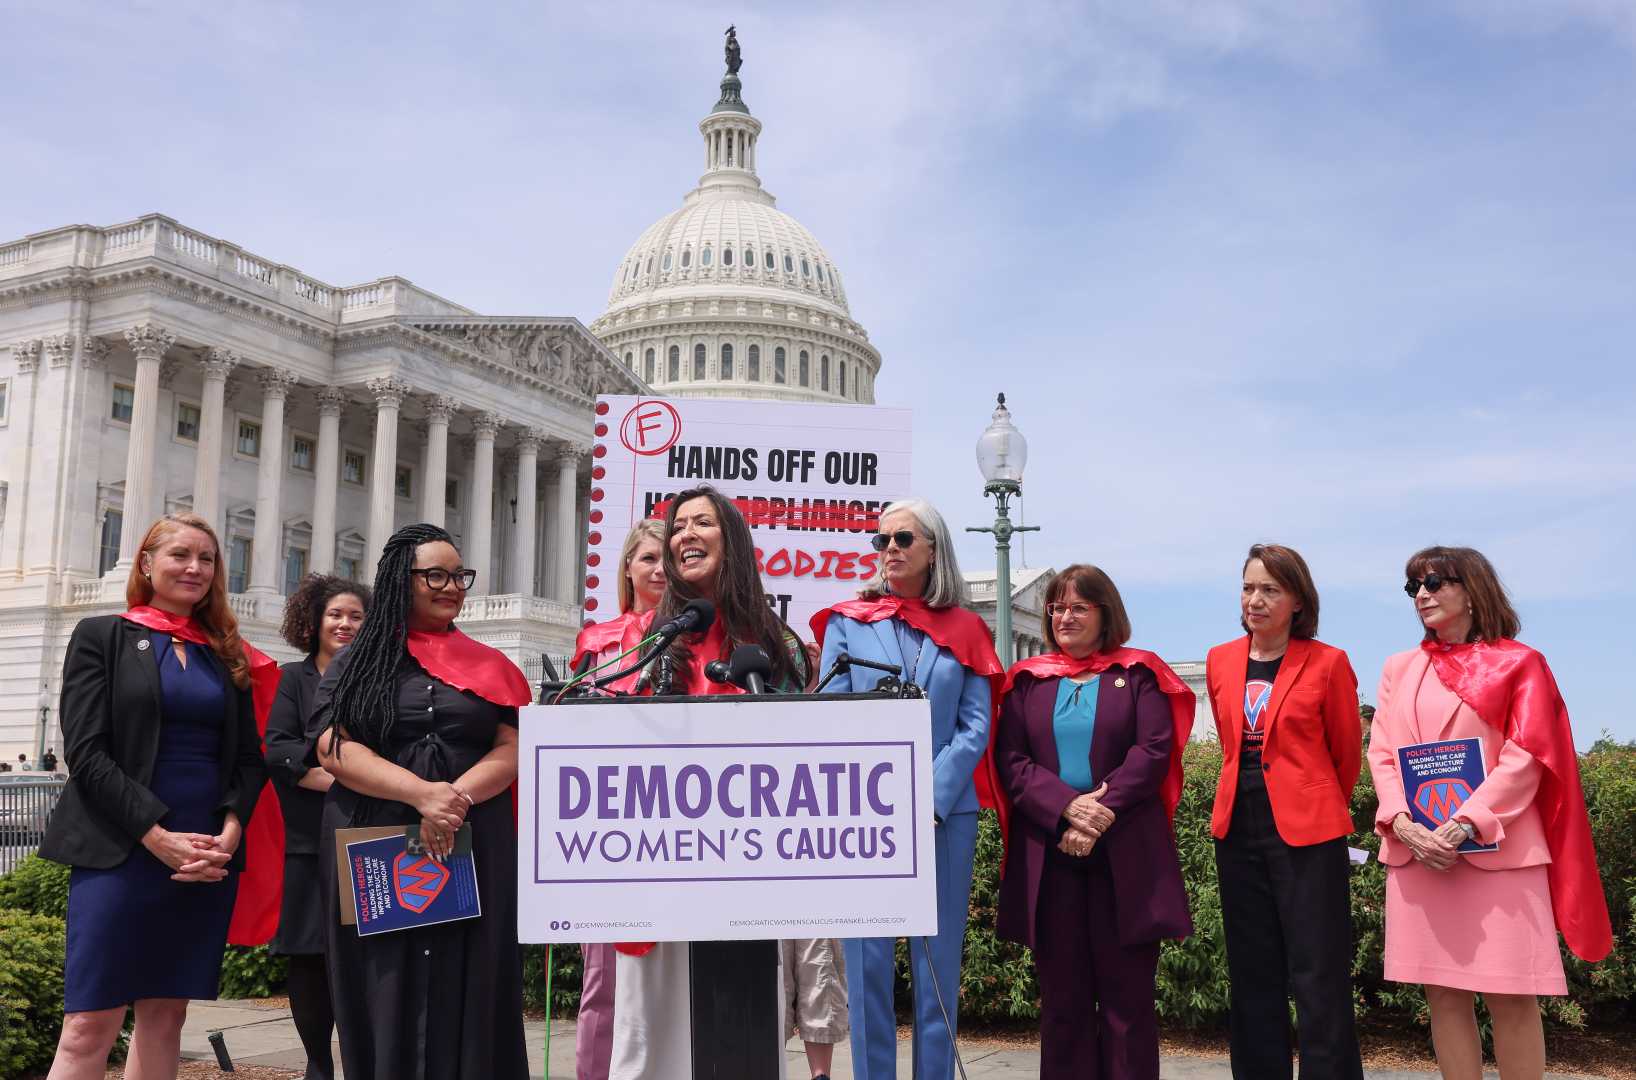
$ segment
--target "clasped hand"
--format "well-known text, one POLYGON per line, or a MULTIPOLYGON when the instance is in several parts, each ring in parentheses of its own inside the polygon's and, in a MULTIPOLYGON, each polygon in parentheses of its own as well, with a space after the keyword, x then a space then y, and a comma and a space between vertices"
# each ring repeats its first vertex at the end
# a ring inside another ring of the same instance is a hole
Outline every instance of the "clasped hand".
POLYGON ((452 853, 454 838, 473 802, 471 796, 452 783, 430 782, 424 785, 422 796, 414 805, 421 816, 420 841, 435 860, 443 861, 452 853))
POLYGON ((223 881, 229 875, 226 867, 241 840, 242 830, 237 818, 229 813, 220 833, 216 835, 171 831, 155 824, 142 839, 142 843, 152 854, 173 871, 172 880, 181 882, 210 883, 223 881))
POLYGON ((1076 797, 1062 814, 1069 826, 1060 839, 1058 845, 1058 850, 1070 856, 1083 857, 1091 853, 1096 843, 1116 819, 1114 813, 1099 801, 1107 792, 1107 785, 1105 781, 1093 791, 1076 797))
POLYGON ((1466 838, 1464 829, 1452 819, 1433 831, 1416 822, 1406 813, 1400 813, 1392 822, 1393 831, 1410 849, 1415 859, 1434 870, 1445 871, 1454 865, 1458 857, 1458 846, 1466 838))

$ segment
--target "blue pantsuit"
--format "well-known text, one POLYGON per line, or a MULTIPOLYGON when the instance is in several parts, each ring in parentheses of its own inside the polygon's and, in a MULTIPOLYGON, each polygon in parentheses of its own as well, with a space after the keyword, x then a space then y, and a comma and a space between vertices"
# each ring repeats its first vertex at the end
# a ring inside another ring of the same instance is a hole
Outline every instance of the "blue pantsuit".
MULTIPOLYGON (((955 1074, 953 1042, 957 1029, 961 961, 977 833, 978 802, 972 777, 987 747, 991 722, 991 688, 987 679, 962 666, 950 652, 896 618, 867 623, 831 614, 825 633, 821 671, 829 668, 839 653, 896 665, 925 690, 931 706, 933 761, 933 807, 941 823, 934 829, 939 933, 931 939, 910 939, 914 1001, 914 1080, 949 1080, 955 1074), (930 950, 943 1007, 931 983, 926 945, 930 950)), ((850 1010, 853 1075, 858 1080, 895 1080, 896 1024, 893 1006, 894 938, 865 938, 844 940, 850 1010)), ((855 666, 830 688, 855 692, 871 691, 881 673, 855 666)))

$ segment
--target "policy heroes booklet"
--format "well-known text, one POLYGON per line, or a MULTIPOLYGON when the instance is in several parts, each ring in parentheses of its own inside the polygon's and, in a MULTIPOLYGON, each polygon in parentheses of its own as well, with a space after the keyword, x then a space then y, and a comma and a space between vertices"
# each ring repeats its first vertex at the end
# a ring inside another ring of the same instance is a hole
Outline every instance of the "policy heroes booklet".
POLYGON ((440 863, 420 844, 418 825, 337 830, 337 848, 340 853, 342 925, 355 924, 360 937, 481 916, 470 825, 463 825, 456 834, 453 852, 440 863))
MULTIPOLYGON (((1487 776, 1480 739, 1472 737, 1406 745, 1397 749, 1398 760, 1405 798, 1412 819, 1432 831, 1446 823, 1487 776)), ((1498 851, 1498 843, 1483 844, 1471 838, 1462 842, 1457 849, 1461 853, 1498 851)))

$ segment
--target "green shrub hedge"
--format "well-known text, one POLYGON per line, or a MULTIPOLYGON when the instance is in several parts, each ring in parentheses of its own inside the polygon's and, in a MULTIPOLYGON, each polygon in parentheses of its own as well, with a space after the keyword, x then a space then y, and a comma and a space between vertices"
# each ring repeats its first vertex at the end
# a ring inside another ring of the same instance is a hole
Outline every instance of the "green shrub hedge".
POLYGON ((70 868, 30 853, 9 873, 0 877, 0 909, 20 911, 66 918, 70 868))
POLYGON ((16 1077, 49 1065, 56 1046, 62 1018, 65 929, 63 918, 17 910, 0 909, 0 1077, 16 1077))

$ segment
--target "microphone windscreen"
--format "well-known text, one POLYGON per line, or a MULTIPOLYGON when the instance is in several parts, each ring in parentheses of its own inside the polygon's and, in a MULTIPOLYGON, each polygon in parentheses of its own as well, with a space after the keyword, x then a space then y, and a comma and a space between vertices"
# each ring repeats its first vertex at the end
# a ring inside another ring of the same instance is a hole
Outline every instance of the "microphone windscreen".
POLYGON ((695 598, 688 601, 683 610, 683 614, 692 613, 690 632, 702 633, 709 630, 716 620, 716 610, 713 602, 704 598, 695 598))
POLYGON ((772 667, 769 655, 760 645, 740 645, 733 650, 730 659, 731 681, 736 685, 743 686, 747 677, 752 674, 759 675, 764 681, 771 678, 772 667))

